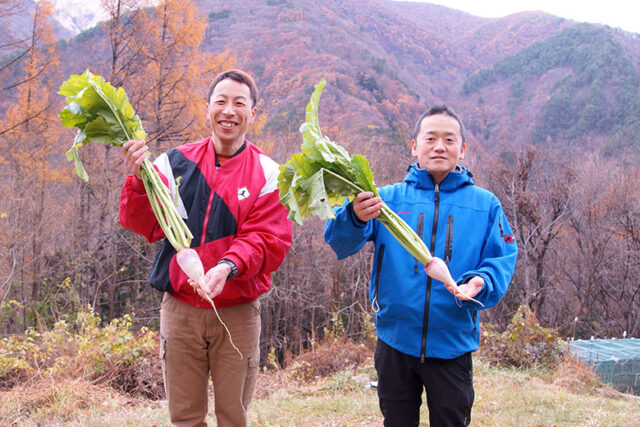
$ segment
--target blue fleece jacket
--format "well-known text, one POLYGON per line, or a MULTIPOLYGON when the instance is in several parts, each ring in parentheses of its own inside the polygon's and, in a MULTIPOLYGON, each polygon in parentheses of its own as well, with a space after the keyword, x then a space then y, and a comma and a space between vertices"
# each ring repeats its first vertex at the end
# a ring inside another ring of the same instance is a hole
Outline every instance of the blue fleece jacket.
MULTIPOLYGON (((401 246, 382 224, 375 219, 364 223, 354 216, 352 205, 348 202, 336 209, 336 219, 326 221, 324 236, 340 260, 355 253, 368 241, 374 241, 375 251, 369 293, 372 306, 376 311, 376 329, 379 338, 392 347, 411 356, 451 359, 477 349, 480 337, 478 311, 484 307, 473 302, 457 300, 441 283, 425 275, 424 267, 401 246)), ((430 173, 414 164, 403 182, 381 188, 380 195, 386 204, 409 224, 422 238, 434 256, 440 257, 447 263, 453 278, 461 285, 475 275, 484 278, 484 286, 475 298, 488 308, 498 303, 508 288, 516 264, 517 245, 498 199, 491 193, 474 185, 471 175, 464 167, 451 172, 439 185, 435 185, 430 173)))

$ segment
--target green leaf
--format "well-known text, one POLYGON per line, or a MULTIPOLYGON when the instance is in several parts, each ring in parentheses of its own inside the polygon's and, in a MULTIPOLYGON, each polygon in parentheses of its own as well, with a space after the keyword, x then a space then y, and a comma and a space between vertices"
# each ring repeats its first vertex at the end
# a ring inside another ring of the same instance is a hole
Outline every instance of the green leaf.
POLYGON ((60 86, 59 94, 64 95, 67 105, 59 115, 64 127, 78 129, 72 149, 67 152, 67 158, 74 163, 74 171, 84 180, 88 179, 86 172, 82 167, 78 153, 79 146, 92 142, 108 145, 120 146, 129 139, 143 140, 146 136, 140 119, 131 105, 123 88, 115 88, 101 77, 87 70, 81 75, 72 75, 60 86))
POLYGON ((82 130, 78 129, 74 142, 71 148, 65 153, 67 160, 74 163, 74 171, 78 177, 80 177, 83 181, 87 182, 89 178, 87 173, 83 166, 81 161, 78 155, 78 148, 86 138, 82 130))
POLYGON ((373 173, 370 168, 368 160, 363 155, 359 154, 355 154, 352 156, 352 160, 351 164, 353 168, 356 177, 356 181, 364 190, 373 192, 376 197, 378 194, 377 188, 374 183, 374 177, 373 173))
POLYGON ((306 122, 301 125, 300 129, 303 139, 300 153, 293 154, 287 163, 280 167, 280 174, 278 182, 281 203, 289 209, 289 218, 300 224, 307 216, 318 216, 323 219, 333 218, 332 206, 344 203, 345 198, 350 197, 366 189, 374 188, 373 175, 364 156, 352 158, 346 149, 323 135, 319 127, 318 115, 320 95, 325 85, 323 80, 316 87, 306 108, 306 122))
MULTIPOLYGON (((72 75, 60 87, 59 93, 65 96, 66 106, 59 115, 64 127, 78 129, 72 146, 66 153, 67 160, 74 163, 74 171, 83 181, 88 181, 88 176, 82 165, 78 152, 81 146, 93 142, 118 146, 131 139, 144 140, 146 136, 140 119, 131 105, 123 88, 115 88, 98 75, 87 70, 81 75, 72 75)), ((179 215, 169 191, 160 178, 147 156, 141 167, 142 178, 148 198, 157 220, 167 239, 177 252, 190 246, 193 235, 179 215)))
POLYGON ((79 109, 79 104, 74 102, 74 103, 68 105, 59 115, 62 120, 62 126, 69 128, 83 127, 85 122, 87 121, 87 117, 84 115, 73 111, 79 109))
POLYGON ((323 168, 310 177, 305 179, 300 182, 300 187, 304 192, 307 201, 304 211, 305 216, 317 216, 325 220, 335 217, 330 204, 330 199, 325 186, 323 168))
MULTIPOLYGON (((306 108, 306 121, 299 127, 303 140, 300 153, 293 154, 287 163, 281 166, 278 181, 281 203, 288 208, 290 219, 302 226, 305 217, 314 215, 324 219, 334 218, 333 206, 343 204, 346 197, 350 198, 363 191, 371 191, 378 197, 378 192, 368 160, 360 154, 350 155, 346 149, 323 135, 319 126, 318 113, 320 96, 325 84, 323 80, 316 87, 306 108)), ((431 254, 422 240, 401 218, 384 204, 381 213, 377 220, 385 226, 404 248, 421 262, 428 263, 431 259, 431 254)))
POLYGON ((120 129, 108 123, 104 116, 98 116, 96 119, 86 124, 84 131, 90 141, 110 145, 120 146, 126 141, 123 141, 124 134, 120 129))

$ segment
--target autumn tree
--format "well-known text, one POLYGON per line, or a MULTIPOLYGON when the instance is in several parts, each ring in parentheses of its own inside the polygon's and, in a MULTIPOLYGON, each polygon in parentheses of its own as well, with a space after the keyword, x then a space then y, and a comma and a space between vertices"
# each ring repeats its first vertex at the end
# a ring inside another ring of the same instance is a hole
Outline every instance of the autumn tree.
POLYGON ((373 312, 368 300, 368 290, 373 246, 367 245, 364 250, 341 261, 337 260, 335 254, 324 241, 322 234, 324 222, 316 218, 307 218, 303 227, 294 225, 292 246, 282 266, 273 274, 271 291, 261 299, 261 313, 263 328, 261 344, 263 354, 270 354, 270 362, 276 361, 282 366, 292 361, 291 356, 312 348, 323 340, 347 337, 355 341, 362 341, 370 337, 373 326, 370 316, 373 312))
MULTIPOLYGON (((73 268, 71 286, 76 288, 82 303, 98 309, 106 320, 121 314, 119 285, 127 282, 138 270, 145 271, 148 263, 136 258, 132 259, 127 254, 133 251, 147 255, 144 247, 131 247, 129 236, 120 226, 117 211, 122 175, 119 150, 112 147, 91 144, 83 149, 83 157, 86 167, 90 172, 90 181, 86 183, 76 180, 73 200, 75 214, 70 228, 74 243, 73 268)), ((107 55, 98 59, 91 65, 91 69, 102 74, 106 80, 117 87, 124 87, 129 93, 132 89, 131 80, 138 70, 142 58, 140 51, 146 36, 142 22, 146 16, 142 9, 151 3, 145 0, 101 0, 101 5, 109 18, 99 25, 105 38, 97 43, 107 43, 107 55)))
POLYGON ((101 7, 107 12, 108 19, 101 24, 104 33, 108 39, 110 56, 108 60, 109 73, 104 76, 113 86, 120 87, 135 73, 140 59, 140 50, 145 38, 143 19, 145 15, 143 8, 147 7, 151 4, 151 0, 100 0, 101 7))
MULTIPOLYGON (((29 38, 27 35, 17 35, 10 24, 13 18, 25 12, 27 8, 27 3, 16 0, 3 0, 0 4, 0 54, 4 54, 16 51, 20 51, 29 38)), ((0 66, 0 72, 16 62, 19 58, 16 56, 10 60, 2 63, 0 66)), ((20 54, 24 55, 24 51, 20 54)))
POLYGON ((135 105, 139 108, 148 135, 148 142, 159 152, 203 136, 209 132, 205 122, 206 90, 214 74, 224 68, 230 66, 233 62, 226 52, 221 52, 216 56, 201 50, 200 46, 208 21, 200 15, 193 1, 163 0, 155 7, 147 10, 143 21, 145 37, 135 82, 140 90, 133 96, 135 105))
MULTIPOLYGON (((53 29, 48 21, 52 13, 53 3, 49 1, 33 6, 30 11, 31 18, 28 29, 21 29, 21 32, 14 34, 14 29, 9 28, 8 24, 12 18, 29 10, 23 3, 10 0, 0 4, 0 29, 3 29, 3 35, 0 41, 0 52, 5 51, 11 52, 0 64, 0 93, 3 99, 10 99, 16 96, 16 90, 20 87, 45 78, 44 73, 57 65, 57 57, 50 53, 54 51, 53 42, 53 29), (25 73, 24 64, 30 64, 30 69, 25 73)), ((41 114, 43 110, 31 109, 27 115, 12 118, 16 121, 5 120, 0 128, 0 136, 22 125, 41 114)))
POLYGON ((3 271, 6 277, 0 298, 0 302, 10 297, 23 304, 23 328, 29 324, 28 313, 38 319, 43 301, 42 288, 45 277, 45 267, 49 259, 63 239, 53 233, 55 220, 66 214, 64 206, 54 200, 53 184, 65 179, 52 157, 56 154, 59 134, 56 130, 56 112, 48 90, 51 83, 48 79, 54 74, 59 62, 55 49, 53 33, 49 20, 53 10, 53 1, 42 0, 34 8, 31 17, 30 36, 20 60, 14 87, 17 92, 15 102, 8 107, 4 120, 0 124, 3 151, 1 160, 2 190, 3 197, 0 201, 2 216, 2 238, 3 262, 8 264, 3 271), (29 305, 34 310, 27 312, 29 305))

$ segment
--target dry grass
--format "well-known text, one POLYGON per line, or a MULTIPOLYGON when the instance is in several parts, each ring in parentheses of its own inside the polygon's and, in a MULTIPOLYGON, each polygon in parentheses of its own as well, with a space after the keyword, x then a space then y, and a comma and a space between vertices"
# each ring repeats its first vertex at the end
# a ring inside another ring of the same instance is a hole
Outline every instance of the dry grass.
POLYGON ((591 378, 587 376, 587 382, 582 382, 578 379, 571 382, 567 389, 564 384, 568 376, 546 372, 541 375, 533 370, 524 370, 497 368, 480 363, 477 368, 475 374, 476 399, 472 419, 474 425, 488 426, 509 425, 538 426, 618 426, 637 425, 637 421, 640 417, 640 400, 623 395, 601 385, 594 387, 591 378))
POLYGON ((590 367, 583 363, 573 354, 567 354, 559 365, 552 373, 549 382, 562 387, 576 394, 595 393, 612 396, 616 395, 616 391, 602 384, 594 368, 590 367))
MULTIPOLYGON (((554 371, 530 369, 525 370, 498 368, 478 360, 475 369, 476 398, 473 413, 472 426, 623 426, 636 425, 640 415, 640 400, 625 396, 603 386, 589 369, 575 360, 568 359, 554 371)), ((375 390, 367 385, 376 378, 370 352, 351 346, 337 343, 314 354, 301 355, 289 369, 261 373, 258 380, 258 390, 250 409, 251 426, 378 426, 382 424, 375 390), (308 372, 329 370, 329 376, 299 376, 299 367, 314 360, 314 366, 308 372)), ((59 426, 170 426, 165 402, 128 397, 109 387, 78 380, 55 382, 50 379, 41 378, 0 393, 0 425, 32 426, 36 425, 59 426)), ((422 425, 428 425, 428 412, 424 404, 421 415, 422 425)), ((214 415, 210 414, 207 420, 210 425, 215 425, 214 415)), ((213 397, 209 408, 213 408, 213 397)))
POLYGON ((43 379, 17 386, 8 391, 0 392, 0 425, 23 426, 45 425, 50 426, 159 426, 170 425, 163 401, 153 401, 121 394, 109 386, 93 384, 85 380, 63 380, 56 383, 50 379, 43 379))
POLYGON ((110 387, 95 385, 83 380, 63 380, 57 382, 46 378, 19 385, 9 390, 0 393, 0 419, 3 425, 31 425, 43 423, 49 424, 61 424, 72 421, 81 417, 88 412, 108 412, 129 401, 110 387))

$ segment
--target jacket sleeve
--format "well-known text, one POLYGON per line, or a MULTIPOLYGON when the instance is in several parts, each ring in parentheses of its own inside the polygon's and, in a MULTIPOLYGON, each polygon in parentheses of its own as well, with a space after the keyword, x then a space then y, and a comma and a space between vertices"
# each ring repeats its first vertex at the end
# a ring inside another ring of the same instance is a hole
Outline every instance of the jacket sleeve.
MULTIPOLYGON (((484 286, 475 298, 484 304, 484 308, 488 308, 497 304, 506 292, 514 272, 517 258, 517 245, 506 217, 498 200, 494 197, 491 207, 490 223, 488 225, 486 240, 482 248, 481 259, 476 269, 466 272, 458 281, 459 286, 469 280, 474 276, 481 276, 484 280, 484 286)), ((470 308, 478 309, 478 304, 468 301, 462 301, 463 306, 470 308)))
MULTIPOLYGON (((128 175, 121 190, 119 213, 120 222, 124 227, 133 231, 145 237, 150 243, 161 239, 165 236, 156 218, 150 203, 142 181, 138 179, 135 175, 128 175)), ((164 182, 164 177, 161 177, 164 182)))
POLYGON ((237 279, 241 280, 250 278, 259 274, 267 274, 276 270, 282 263, 292 243, 292 223, 287 219, 288 211, 279 201, 279 192, 277 188, 272 188, 267 192, 257 198, 246 221, 239 225, 237 232, 230 246, 222 257, 231 260, 238 268, 237 279))
POLYGON ((329 244, 336 254, 338 259, 342 259, 359 252, 368 240, 373 240, 375 221, 371 220, 366 222, 362 222, 356 217, 351 203, 347 200, 344 205, 335 209, 335 219, 329 220, 325 223, 324 235, 325 241, 329 244))

